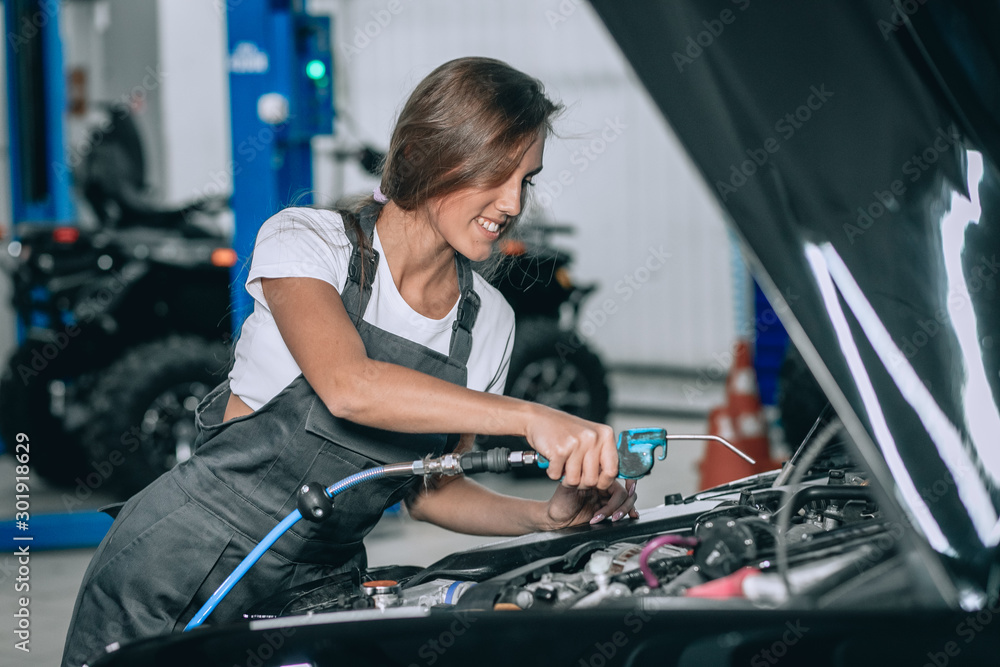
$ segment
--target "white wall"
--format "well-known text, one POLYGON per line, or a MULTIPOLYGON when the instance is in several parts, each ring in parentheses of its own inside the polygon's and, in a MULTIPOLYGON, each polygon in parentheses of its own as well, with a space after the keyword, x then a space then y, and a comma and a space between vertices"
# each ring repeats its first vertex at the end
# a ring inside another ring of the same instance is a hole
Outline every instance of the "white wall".
POLYGON ((107 8, 96 10, 102 13, 101 26, 91 26, 93 33, 88 33, 85 24, 78 27, 82 39, 93 39, 97 43, 90 53, 92 88, 91 99, 95 101, 117 102, 132 100, 133 116, 143 139, 147 182, 154 186, 154 192, 162 196, 165 170, 162 101, 162 73, 160 69, 159 38, 157 31, 157 4, 150 0, 102 0, 98 4, 107 8))
MULTIPOLYGON (((542 79, 550 93, 568 107, 546 149, 545 169, 535 192, 539 215, 549 221, 572 223, 579 232, 562 243, 576 254, 575 278, 603 286, 589 302, 588 322, 592 342, 610 363, 703 368, 730 348, 735 329, 729 245, 720 214, 673 135, 640 86, 612 40, 586 3, 566 0, 310 0, 311 11, 335 15, 335 73, 340 119, 336 138, 318 139, 315 182, 319 197, 332 199, 345 192, 371 188, 375 181, 353 166, 338 167, 330 154, 333 147, 353 145, 356 138, 385 148, 396 112, 413 86, 430 70, 449 59, 469 54, 497 57, 542 79), (647 274, 645 265, 661 247, 670 256, 662 267, 647 274), (626 277, 640 288, 628 288, 626 277)), ((217 3, 200 0, 101 0, 80 5, 106 5, 110 21, 97 43, 79 47, 81 58, 93 60, 92 92, 103 99, 115 99, 139 86, 146 102, 135 114, 146 142, 149 177, 167 201, 180 202, 210 190, 230 158, 224 20, 217 3), (164 75, 148 87, 150 71, 164 75)))
POLYGON ((231 160, 231 143, 227 56, 227 42, 224 3, 201 0, 159 0, 157 4, 159 64, 164 74, 160 99, 163 143, 163 194, 166 202, 179 203, 209 195, 230 194, 232 182, 228 167, 231 160))
MULTIPOLYGON (((133 116, 143 139, 147 182, 155 199, 165 205, 182 203, 205 195, 231 191, 231 176, 227 170, 230 157, 229 102, 224 5, 203 0, 98 0, 64 4, 62 10, 65 71, 78 66, 86 69, 88 99, 92 110, 82 118, 69 117, 68 132, 71 158, 81 159, 87 151, 86 139, 90 130, 104 118, 96 109, 97 102, 131 102, 133 116)), ((86 206, 79 207, 83 218, 89 213, 86 206)))
MULTIPOLYGON (((588 304, 592 341, 611 363, 702 368, 730 348, 735 329, 728 239, 719 212, 669 128, 638 83, 622 55, 588 5, 567 0, 494 0, 471 3, 451 0, 311 0, 311 11, 334 14, 336 22, 335 68, 341 112, 340 142, 352 135, 385 148, 395 114, 414 85, 433 68, 451 58, 467 55, 495 56, 541 79, 549 92, 568 107, 557 127, 561 136, 548 141, 544 170, 535 193, 541 215, 550 221, 573 223, 579 232, 564 244, 576 252, 575 278, 603 286, 588 304), (661 250, 671 255, 662 268, 647 273, 645 263, 661 250)), ((332 199, 341 181, 348 191, 371 187, 374 181, 352 166, 339 175, 329 156, 317 169, 316 188, 332 199)))

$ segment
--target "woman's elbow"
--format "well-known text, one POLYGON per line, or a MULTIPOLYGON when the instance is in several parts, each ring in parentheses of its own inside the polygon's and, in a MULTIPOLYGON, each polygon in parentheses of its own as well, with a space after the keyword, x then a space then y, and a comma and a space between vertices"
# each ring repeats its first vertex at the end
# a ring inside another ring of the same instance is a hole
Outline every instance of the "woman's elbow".
POLYGON ((421 494, 415 494, 413 497, 409 498, 404 501, 408 516, 412 519, 417 521, 424 522, 428 521, 427 515, 422 511, 421 506, 424 496, 421 494))
POLYGON ((361 423, 365 415, 371 407, 371 384, 367 370, 360 367, 356 368, 344 368, 324 378, 321 387, 314 387, 317 391, 330 413, 339 418, 361 423))

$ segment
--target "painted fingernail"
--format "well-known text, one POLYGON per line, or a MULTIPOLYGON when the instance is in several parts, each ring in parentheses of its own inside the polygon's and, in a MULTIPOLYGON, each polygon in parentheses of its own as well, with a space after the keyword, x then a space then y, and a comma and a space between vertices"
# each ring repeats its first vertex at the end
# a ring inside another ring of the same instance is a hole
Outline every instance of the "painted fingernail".
POLYGON ((615 522, 619 521, 622 517, 623 516, 623 512, 619 511, 612 515, 612 521, 615 522))
POLYGON ((590 525, 596 524, 604 520, 607 517, 603 514, 596 514, 590 521, 590 525))

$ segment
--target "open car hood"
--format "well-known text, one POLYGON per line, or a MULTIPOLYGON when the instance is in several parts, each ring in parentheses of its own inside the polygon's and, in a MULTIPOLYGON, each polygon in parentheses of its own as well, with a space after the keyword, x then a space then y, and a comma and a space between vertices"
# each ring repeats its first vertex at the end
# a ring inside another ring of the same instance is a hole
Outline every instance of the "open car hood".
POLYGON ((1000 6, 995 2, 868 2, 826 3, 674 0, 655 2, 597 0, 592 3, 740 234, 755 274, 874 474, 933 549, 931 560, 984 585, 998 539, 1000 459, 1000 297, 1000 185, 997 168, 1000 153, 1000 6))
MULTIPOLYGON (((761 2, 754 0, 593 0, 595 7, 738 230, 757 276, 865 461, 810 468, 808 455, 786 467, 645 510, 641 518, 518 537, 447 557, 425 568, 394 566, 331 576, 280 592, 246 611, 245 620, 113 646, 94 667, 144 664, 322 666, 363 660, 370 664, 535 664, 632 665, 774 664, 793 650, 792 664, 867 665, 902 664, 990 665, 1000 650, 1000 634, 981 630, 1000 609, 996 596, 1000 457, 1000 177, 1000 41, 998 4, 909 0, 841 3, 761 2)), ((824 440, 816 435, 800 451, 818 451, 824 440)))

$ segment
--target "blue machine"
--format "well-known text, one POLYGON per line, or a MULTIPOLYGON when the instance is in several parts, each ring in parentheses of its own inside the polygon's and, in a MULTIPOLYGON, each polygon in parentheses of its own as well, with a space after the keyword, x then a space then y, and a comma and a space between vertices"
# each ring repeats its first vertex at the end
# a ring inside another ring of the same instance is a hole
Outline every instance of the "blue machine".
POLYGON ((250 310, 251 302, 244 289, 249 258, 257 231, 264 220, 285 206, 311 203, 312 173, 310 141, 313 136, 332 134, 334 117, 332 48, 330 18, 306 15, 302 0, 244 0, 238 3, 227 3, 233 159, 233 206, 236 222, 234 246, 241 260, 234 268, 233 301, 235 327, 241 323, 250 310))
MULTIPOLYGON (((234 268, 233 285, 234 327, 239 328, 251 305, 243 287, 256 233, 263 221, 286 205, 311 203, 312 175, 311 137, 332 134, 334 117, 331 19, 306 14, 303 0, 243 0, 227 3, 232 141, 233 207, 237 224, 234 245, 240 259, 234 268)), ((66 160, 64 118, 66 95, 57 0, 5 0, 8 107, 11 165, 12 223, 43 222, 74 225, 76 218, 72 196, 72 175, 66 160)), ((32 516, 33 549, 86 547, 98 544, 111 524, 109 516, 96 512, 32 516)), ((0 543, 10 546, 17 532, 14 521, 0 522, 0 543)))
POLYGON ((72 196, 72 178, 67 166, 64 136, 64 112, 66 101, 58 11, 59 3, 51 0, 5 0, 4 7, 7 37, 5 41, 11 176, 12 222, 50 222, 54 224, 72 223, 75 218, 72 196))

